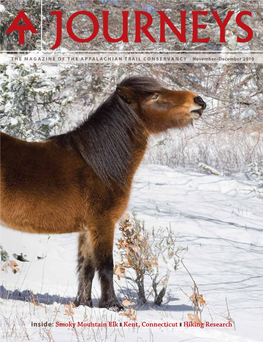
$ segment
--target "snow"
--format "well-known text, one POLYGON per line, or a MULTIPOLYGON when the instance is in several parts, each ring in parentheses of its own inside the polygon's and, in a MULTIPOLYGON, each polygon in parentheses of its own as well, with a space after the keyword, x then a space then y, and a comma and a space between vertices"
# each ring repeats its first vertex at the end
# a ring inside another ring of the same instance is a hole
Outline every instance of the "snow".
MULTIPOLYGON (((75 328, 65 327, 39 328, 31 327, 31 322, 74 322, 80 321, 93 322, 135 322, 117 313, 96 307, 100 292, 98 278, 94 280, 93 293, 95 308, 91 309, 82 307, 75 308, 73 318, 65 314, 65 307, 58 303, 61 298, 51 305, 36 306, 32 303, 3 298, 0 303, 0 322, 5 340, 16 341, 26 341, 30 336, 30 341, 38 341, 48 334, 52 335, 54 341, 86 341, 90 340, 105 341, 158 341, 164 338, 168 341, 223 342, 249 342, 262 341, 262 326, 263 316, 261 299, 263 290, 262 284, 263 232, 263 202, 252 189, 258 185, 251 181, 241 181, 234 178, 188 172, 179 172, 168 167, 157 165, 141 165, 135 177, 128 209, 129 212, 135 211, 139 219, 145 220, 146 229, 171 226, 178 235, 177 241, 180 246, 189 248, 184 257, 184 263, 194 279, 207 304, 202 315, 204 321, 226 323, 228 314, 226 304, 226 297, 232 319, 235 321, 236 329, 223 327, 212 328, 174 327, 142 327, 142 322, 188 322, 187 313, 193 313, 190 301, 186 295, 191 296, 193 283, 187 271, 181 266, 177 272, 173 271, 168 286, 168 292, 162 307, 154 307, 151 302, 141 309, 137 304, 133 307, 137 312, 137 321, 140 327, 75 328), (11 334, 8 324, 16 322, 11 334)), ((76 264, 77 254, 77 234, 59 235, 32 235, 15 231, 1 227, 1 244, 10 255, 24 253, 30 262, 18 262, 21 271, 16 274, 1 272, 1 285, 13 292, 16 288, 21 291, 30 290, 37 294, 59 295, 73 300, 77 290, 76 264)), ((115 287, 118 297, 122 301, 134 295, 124 279, 118 281, 116 276, 115 287)), ((115 262, 119 260, 119 250, 114 249, 115 262)), ((120 232, 116 226, 115 241, 120 237, 120 232)), ((131 301, 137 301, 134 296, 131 301)))
POLYGON ((244 113, 241 113, 241 117, 243 118, 247 118, 247 119, 251 118, 256 117, 256 111, 252 109, 247 109, 242 112, 244 113))
POLYGON ((5 12, 5 7, 2 5, 0 5, 0 13, 3 12, 5 12))
POLYGON ((18 120, 15 118, 10 118, 10 123, 11 125, 15 125, 18 124, 18 120))

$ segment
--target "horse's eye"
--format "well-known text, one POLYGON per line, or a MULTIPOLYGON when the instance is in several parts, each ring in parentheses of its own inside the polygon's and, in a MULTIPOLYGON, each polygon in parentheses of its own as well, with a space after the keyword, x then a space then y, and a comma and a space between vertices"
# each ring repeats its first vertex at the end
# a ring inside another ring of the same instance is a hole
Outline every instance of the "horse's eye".
POLYGON ((156 100, 160 97, 159 96, 158 94, 154 94, 152 98, 152 100, 156 100))

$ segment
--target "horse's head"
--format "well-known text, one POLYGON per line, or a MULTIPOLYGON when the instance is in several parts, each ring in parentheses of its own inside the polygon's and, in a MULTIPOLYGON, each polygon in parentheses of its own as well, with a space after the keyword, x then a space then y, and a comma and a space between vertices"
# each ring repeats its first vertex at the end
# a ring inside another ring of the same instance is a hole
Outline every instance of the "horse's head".
POLYGON ((189 91, 180 91, 170 90, 163 87, 154 79, 146 77, 132 77, 125 80, 117 87, 117 91, 120 97, 131 106, 138 113, 148 129, 152 133, 158 133, 170 128, 184 127, 201 117, 203 111, 206 107, 206 104, 201 97, 194 93, 189 91))

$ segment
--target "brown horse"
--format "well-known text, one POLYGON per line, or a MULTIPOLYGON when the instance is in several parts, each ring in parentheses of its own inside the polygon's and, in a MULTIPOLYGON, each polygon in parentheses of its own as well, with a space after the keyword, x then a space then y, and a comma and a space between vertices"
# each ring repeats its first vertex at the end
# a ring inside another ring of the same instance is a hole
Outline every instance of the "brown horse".
POLYGON ((79 232, 78 262, 79 286, 75 304, 92 306, 91 294, 92 280, 97 269, 101 283, 101 297, 98 306, 118 310, 122 309, 115 295, 113 284, 113 258, 112 254, 115 224, 122 217, 128 202, 133 176, 141 161, 145 152, 149 134, 162 132, 170 128, 183 127, 200 117, 206 106, 205 102, 197 94, 187 91, 175 91, 164 88, 156 80, 146 77, 132 77, 122 81, 108 99, 77 128, 65 134, 54 136, 43 142, 26 142, 1 133, 1 221, 9 227, 23 232, 51 234, 79 232))

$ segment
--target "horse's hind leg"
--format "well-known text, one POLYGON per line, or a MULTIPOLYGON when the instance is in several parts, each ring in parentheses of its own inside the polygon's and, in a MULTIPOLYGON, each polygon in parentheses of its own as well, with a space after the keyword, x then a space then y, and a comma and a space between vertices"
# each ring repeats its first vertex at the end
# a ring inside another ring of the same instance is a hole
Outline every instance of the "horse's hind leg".
POLYGON ((99 301, 99 307, 104 308, 112 309, 118 311, 123 309, 122 305, 119 303, 115 294, 113 283, 113 258, 112 251, 113 247, 114 231, 114 224, 110 224, 108 221, 104 224, 99 224, 95 229, 91 230, 91 243, 93 251, 94 258, 96 270, 98 271, 101 284, 101 297, 99 301))
POLYGON ((90 307, 93 307, 91 296, 92 282, 94 276, 95 270, 92 252, 89 242, 89 238, 88 233, 80 233, 79 237, 78 256, 78 270, 79 276, 78 293, 75 302, 76 306, 82 305, 86 305, 90 307))

